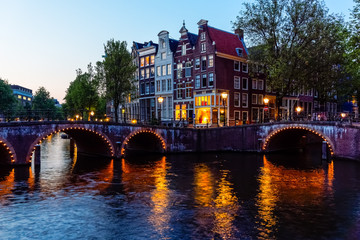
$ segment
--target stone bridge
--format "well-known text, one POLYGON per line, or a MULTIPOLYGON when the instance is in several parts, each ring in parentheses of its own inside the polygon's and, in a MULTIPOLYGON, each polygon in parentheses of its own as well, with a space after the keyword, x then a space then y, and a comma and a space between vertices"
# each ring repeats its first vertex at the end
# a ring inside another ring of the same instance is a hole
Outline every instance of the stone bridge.
POLYGON ((107 123, 91 122, 75 122, 62 121, 58 122, 22 122, 0 123, 0 164, 27 164, 31 163, 35 146, 39 144, 48 136, 63 131, 75 141, 78 152, 96 155, 105 155, 111 157, 121 157, 127 152, 136 151, 169 153, 186 152, 231 151, 266 151, 264 152, 300 148, 308 144, 326 144, 328 155, 345 158, 360 159, 360 126, 330 122, 286 122, 246 125, 241 126, 217 128, 175 128, 107 123))

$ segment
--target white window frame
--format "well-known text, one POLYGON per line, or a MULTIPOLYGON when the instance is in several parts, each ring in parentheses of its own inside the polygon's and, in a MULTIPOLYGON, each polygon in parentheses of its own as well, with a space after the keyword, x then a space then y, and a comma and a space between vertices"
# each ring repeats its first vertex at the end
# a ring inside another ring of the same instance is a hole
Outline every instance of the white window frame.
POLYGON ((234 76, 234 89, 241 89, 241 78, 238 76, 234 76))
POLYGON ((241 99, 242 101, 241 96, 240 92, 234 92, 234 107, 240 107, 241 105, 241 99), (236 100, 235 95, 239 96, 238 97, 238 105, 236 105, 235 98, 236 100))

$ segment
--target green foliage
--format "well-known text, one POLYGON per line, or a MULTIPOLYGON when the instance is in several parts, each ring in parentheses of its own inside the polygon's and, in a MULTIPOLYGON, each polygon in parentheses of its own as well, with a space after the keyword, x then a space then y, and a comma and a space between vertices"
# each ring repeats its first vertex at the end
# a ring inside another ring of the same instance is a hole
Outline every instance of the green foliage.
POLYGON ((13 94, 13 92, 9 84, 5 81, 1 79, 0 80, 0 115, 1 113, 10 112, 14 112, 15 110, 14 106, 15 107, 18 101, 17 100, 13 94))
POLYGON ((40 87, 36 92, 34 96, 32 104, 32 108, 35 120, 36 119, 55 119, 57 110, 54 99, 50 97, 50 94, 44 87, 40 87))
POLYGON ((95 111, 98 104, 99 98, 99 86, 100 84, 98 76, 97 78, 97 73, 94 68, 90 63, 88 66, 88 72, 82 73, 81 69, 77 70, 77 76, 75 80, 71 82, 69 88, 67 89, 65 98, 66 102, 66 107, 67 113, 71 116, 81 113, 83 116, 84 112, 86 114, 90 111, 95 111))
MULTIPOLYGON (((105 95, 108 100, 112 100, 114 104, 114 108, 117 110, 120 104, 125 103, 126 99, 133 91, 135 86, 134 81, 135 81, 134 74, 136 70, 136 67, 133 63, 131 55, 127 48, 126 42, 115 41, 111 38, 104 47, 105 51, 105 58, 103 62, 97 64, 98 70, 98 75, 102 80, 103 85, 105 90, 105 95)), ((115 121, 118 122, 118 113, 119 112, 115 111, 115 121)))
POLYGON ((339 80, 339 68, 335 67, 343 64, 343 58, 344 48, 342 39, 343 23, 339 17, 333 16, 329 16, 323 2, 318 0, 255 0, 255 3, 244 3, 245 10, 241 11, 234 25, 235 28, 243 28, 255 47, 257 54, 250 54, 250 60, 260 63, 265 65, 267 79, 267 83, 277 95, 277 102, 280 103, 282 98, 290 93, 298 91, 302 88, 308 89, 313 88, 326 92, 330 90, 333 91, 339 80))

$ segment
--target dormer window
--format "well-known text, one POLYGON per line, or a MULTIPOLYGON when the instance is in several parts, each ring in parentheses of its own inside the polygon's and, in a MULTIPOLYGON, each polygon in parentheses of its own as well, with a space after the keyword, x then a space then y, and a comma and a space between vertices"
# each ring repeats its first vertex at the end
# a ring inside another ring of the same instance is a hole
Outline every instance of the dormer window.
POLYGON ((205 40, 206 38, 206 34, 207 33, 203 32, 201 34, 201 40, 205 40))
POLYGON ((236 48, 237 55, 241 57, 243 56, 243 49, 241 48, 236 48))
POLYGON ((182 55, 186 55, 186 46, 184 43, 182 46, 182 55))
POLYGON ((165 48, 165 40, 163 39, 162 38, 161 43, 162 48, 165 48))

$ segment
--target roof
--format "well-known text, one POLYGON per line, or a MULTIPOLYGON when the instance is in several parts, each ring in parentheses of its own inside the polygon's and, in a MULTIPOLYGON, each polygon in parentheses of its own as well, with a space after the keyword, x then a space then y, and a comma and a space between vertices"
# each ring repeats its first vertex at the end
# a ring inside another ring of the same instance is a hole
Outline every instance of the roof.
POLYGON ((158 44, 152 42, 152 41, 141 43, 140 43, 133 41, 133 44, 137 50, 144 48, 145 48, 153 46, 156 48, 158 47, 158 44))
POLYGON ((176 51, 179 41, 173 39, 169 39, 169 43, 171 51, 174 52, 176 51))
POLYGON ((236 49, 237 48, 241 48, 244 50, 243 53, 243 57, 246 58, 248 57, 248 52, 244 42, 242 38, 241 40, 238 35, 233 33, 231 33, 221 30, 208 26, 208 30, 210 37, 213 41, 215 41, 216 50, 219 52, 230 55, 239 57, 238 56, 236 49))

